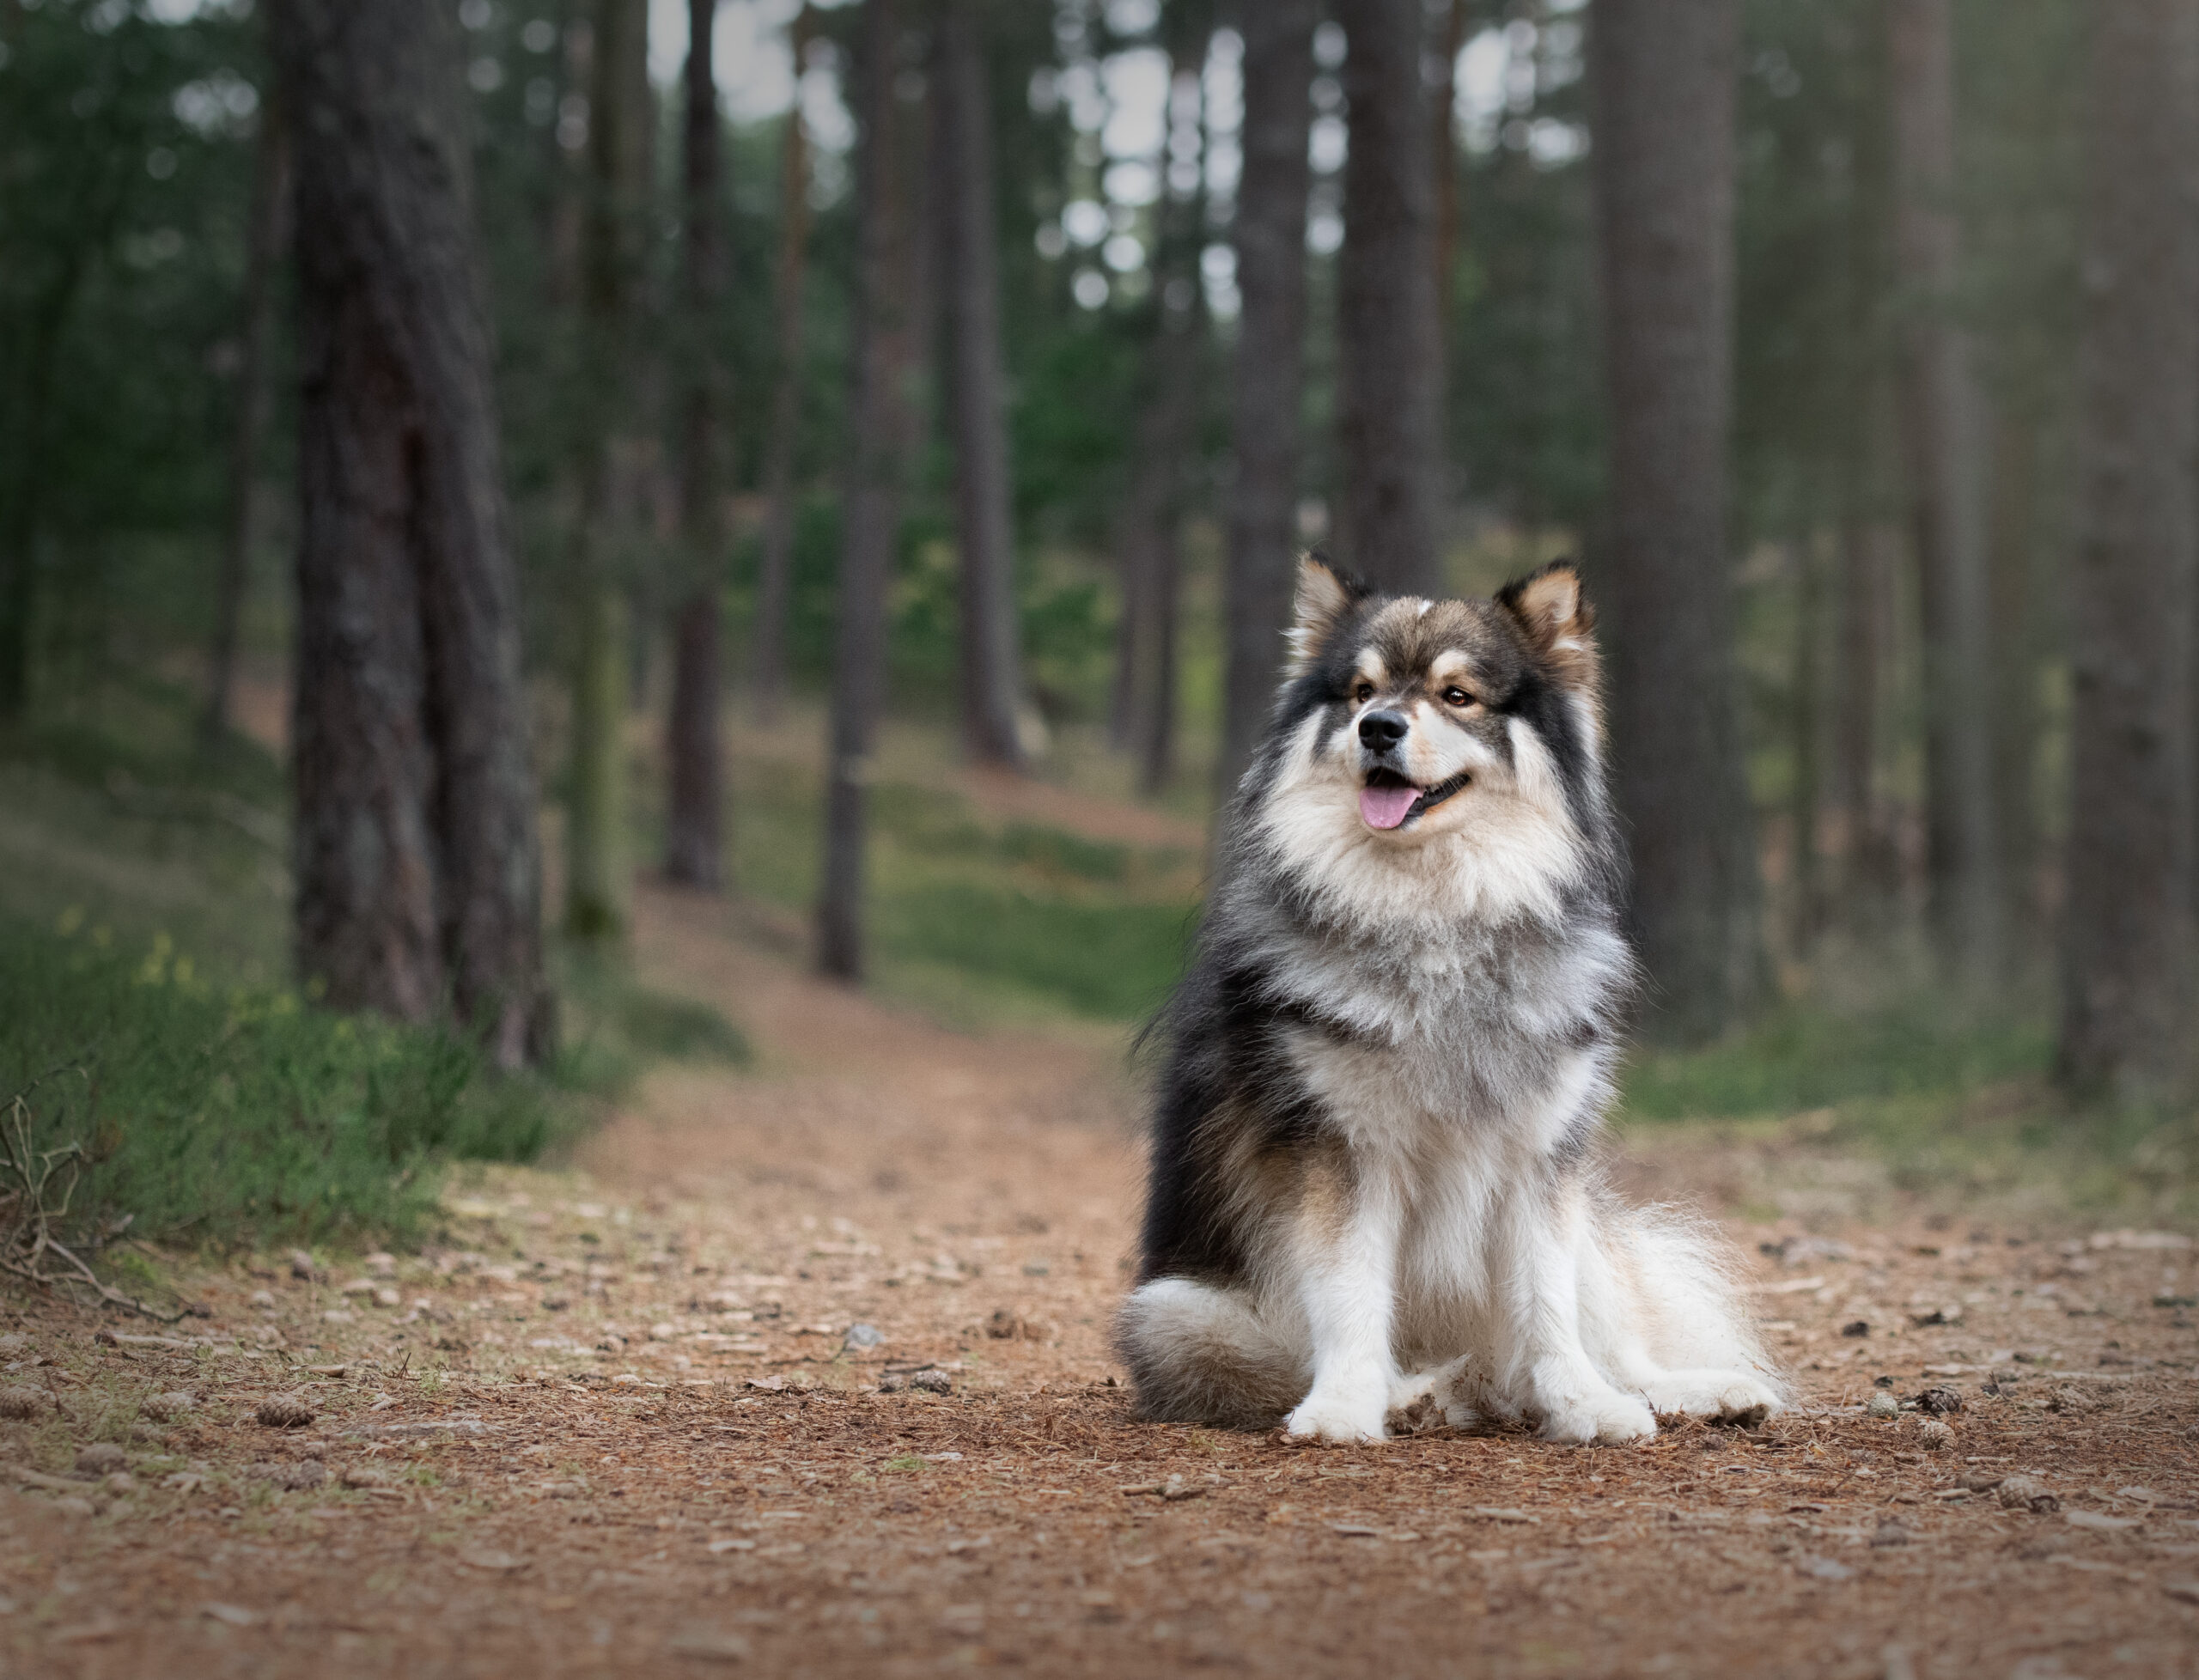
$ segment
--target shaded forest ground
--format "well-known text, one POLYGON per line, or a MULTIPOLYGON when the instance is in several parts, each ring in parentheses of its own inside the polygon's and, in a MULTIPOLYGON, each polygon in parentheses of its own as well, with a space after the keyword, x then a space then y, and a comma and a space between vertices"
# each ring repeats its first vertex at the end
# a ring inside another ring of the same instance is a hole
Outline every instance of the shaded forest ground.
MULTIPOLYGON (((2057 1184, 2055 1158, 2006 1142, 1929 1157, 1891 1147, 1902 1116, 1928 1131, 1929 1103, 1909 1095, 1745 1123, 1633 1123, 1615 1167, 1636 1190, 1696 1198, 1727 1220, 1800 1403, 1757 1433, 1682 1426, 1635 1450, 1565 1451, 1515 1434, 1429 1434, 1356 1451, 1134 1421, 1104 1338, 1132 1233, 1139 1159, 1124 1026, 1006 966, 971 965, 938 1007, 909 1007, 916 969, 867 999, 802 972, 795 881, 738 908, 643 888, 634 965, 643 984, 718 1004, 753 1043, 752 1063, 661 1065, 563 1166, 462 1170, 420 1252, 179 1257, 175 1281, 204 1312, 169 1330, 0 1293, 0 1653, 23 1675, 740 1671, 920 1675, 997 1665, 1035 1674, 1669 1674, 2185 1676, 2199 1633, 2199 1279, 2188 1239, 2057 1184)), ((1075 789, 1005 796, 935 782, 935 809, 995 846, 1020 820, 1055 849, 1006 863, 1009 879, 1100 911, 1154 886, 1141 873, 1182 837, 1075 789), (1063 866, 1075 840, 1126 851, 1123 876, 1063 866), (985 800, 1044 797, 1043 821, 985 800)), ((1004 867, 966 837, 884 860, 887 895, 1004 867)), ((204 871, 178 860, 174 905, 206 898, 204 871)))

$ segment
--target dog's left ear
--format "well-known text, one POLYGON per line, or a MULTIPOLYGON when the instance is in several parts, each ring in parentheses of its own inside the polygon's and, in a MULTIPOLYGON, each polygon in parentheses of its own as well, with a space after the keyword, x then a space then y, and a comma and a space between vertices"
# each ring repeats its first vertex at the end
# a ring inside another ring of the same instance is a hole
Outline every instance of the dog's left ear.
POLYGON ((1560 679, 1578 687, 1593 688, 1597 678, 1597 653, 1593 636, 1595 613, 1585 598, 1578 572, 1571 563, 1559 560, 1508 584, 1495 595, 1496 603, 1509 612, 1521 629, 1530 647, 1541 655, 1560 679))

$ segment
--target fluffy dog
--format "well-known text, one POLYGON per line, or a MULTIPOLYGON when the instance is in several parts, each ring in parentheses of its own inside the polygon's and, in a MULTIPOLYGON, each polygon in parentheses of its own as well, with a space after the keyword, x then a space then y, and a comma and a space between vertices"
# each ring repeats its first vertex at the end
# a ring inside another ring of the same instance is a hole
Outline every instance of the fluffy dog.
POLYGON ((1155 1118, 1140 1281, 1120 1311, 1115 1337, 1148 1417, 1255 1427, 1337 1442, 1382 1440, 1392 1412, 1431 1400, 1452 1422, 1526 1420, 1554 1441, 1617 1443, 1652 1436, 1657 1415, 1762 1418, 1782 1397, 1707 1233, 1670 1211, 1628 1209, 1600 1184, 1593 1159, 1635 969, 1618 924, 1624 863, 1606 793, 1593 619, 1573 569, 1553 564, 1483 601, 1383 597, 1309 558, 1300 567, 1290 664, 1264 740, 1234 803, 1195 964, 1157 1024, 1168 1048, 1155 1118))

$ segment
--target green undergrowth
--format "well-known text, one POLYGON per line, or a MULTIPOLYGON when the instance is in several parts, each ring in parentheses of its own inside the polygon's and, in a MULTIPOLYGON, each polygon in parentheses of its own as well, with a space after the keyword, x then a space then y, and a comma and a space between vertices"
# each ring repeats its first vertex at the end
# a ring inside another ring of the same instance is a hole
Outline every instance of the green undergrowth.
POLYGON ((580 1120, 576 1104, 541 1080, 495 1074, 474 1044, 454 1034, 322 1011, 283 989, 213 983, 164 938, 136 949, 66 914, 55 931, 15 921, 0 922, 0 1101, 22 1095, 36 1151, 81 1151, 81 1177, 63 1207, 57 1182, 47 1208, 79 1242, 119 1235, 210 1244, 406 1238, 432 1208, 442 1165, 451 1159, 532 1160, 580 1120))
POLYGON ((1650 1135, 1678 1122, 1719 1123, 1772 1163, 1842 1160, 1869 1163, 1888 1190, 1936 1200, 1992 1200, 2031 1209, 2181 1220, 2199 1216, 2199 1123, 2189 1111, 2074 1103, 2051 1085, 2052 1032, 2039 1016, 1959 1011, 1927 991, 1861 1010, 1796 1003, 1721 1043, 1695 1050, 1637 1050, 1624 1073, 1619 1111, 1622 1123, 1650 1135))
POLYGON ((196 696, 152 677, 119 673, 0 738, 0 1105, 27 1086, 40 1148, 80 1144, 87 1156, 68 1223, 75 1236, 97 1238, 126 1218, 129 1234, 220 1246, 281 1240, 402 1242, 419 1228, 448 1162, 533 1160, 574 1137, 654 1063, 669 1058, 743 1063, 749 1050, 739 1032, 708 1005, 638 985, 624 966, 554 954, 561 1008, 560 1051, 549 1068, 521 1077, 496 1073, 464 1035, 317 1009, 289 987, 289 886, 284 771, 273 753, 238 736, 204 749, 196 739, 196 696))
POLYGON ((2024 1019, 1964 1019, 1923 1000, 1853 1014, 1820 1007, 1790 1005, 1749 1030, 1706 1048, 1684 1051, 1643 1050, 1632 1057, 1624 1080, 1625 1108, 1640 1119, 1673 1119, 1795 1113, 1858 1102, 1955 1097, 2001 1081, 2044 1074, 2051 1058, 2051 1038, 2041 1023, 2024 1019))
POLYGON ((635 981, 624 960, 583 947, 568 945, 559 951, 555 966, 563 1038, 552 1075, 563 1087, 612 1098, 629 1089, 649 1066, 658 1062, 710 1062, 742 1068, 752 1061, 752 1048, 744 1033, 709 1003, 646 987, 635 981))
MULTIPOLYGON (((968 800, 951 790, 884 781, 871 790, 868 921, 874 983, 880 992, 968 1026, 1063 1019, 1132 1023, 1162 1002, 1187 957, 1199 907, 1203 859, 1188 849, 1132 844, 1026 822, 991 822, 968 800)), ((814 904, 820 836, 817 777, 806 768, 737 766, 735 872, 741 891, 807 916, 814 904)))

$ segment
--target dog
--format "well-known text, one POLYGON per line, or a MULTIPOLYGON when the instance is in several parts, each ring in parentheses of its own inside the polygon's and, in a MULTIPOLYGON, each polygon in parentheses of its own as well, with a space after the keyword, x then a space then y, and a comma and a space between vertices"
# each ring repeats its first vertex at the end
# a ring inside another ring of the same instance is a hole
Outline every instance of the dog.
POLYGON ((1526 1423, 1557 1443, 1622 1443, 1654 1436, 1659 1415, 1760 1421, 1783 1401, 1712 1233, 1673 1211, 1627 1208, 1599 1178, 1595 1150, 1636 971, 1621 928, 1624 854, 1606 789, 1594 618, 1571 565, 1550 564, 1482 601, 1379 594, 1313 556, 1299 566, 1288 667, 1264 735, 1231 807, 1192 966, 1153 1027, 1167 1050, 1155 1107, 1140 1270, 1114 1329, 1142 1415, 1347 1443, 1384 1440, 1391 1422, 1526 1423))

